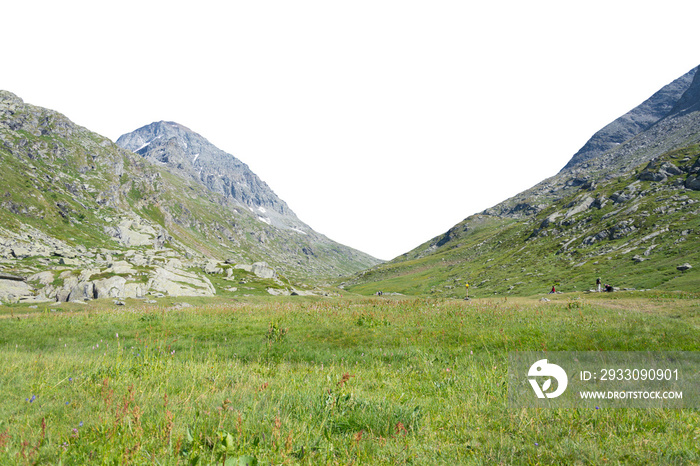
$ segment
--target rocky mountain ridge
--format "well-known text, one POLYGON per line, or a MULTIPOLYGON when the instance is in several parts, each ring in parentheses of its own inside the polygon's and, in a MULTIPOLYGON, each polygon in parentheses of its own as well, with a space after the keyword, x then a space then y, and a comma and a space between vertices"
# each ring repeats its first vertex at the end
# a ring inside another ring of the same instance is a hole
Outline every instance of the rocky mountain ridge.
POLYGON ((627 172, 668 152, 700 142, 700 114, 698 107, 700 88, 700 73, 695 68, 657 92, 637 107, 594 134, 584 146, 577 152, 557 175, 546 179, 531 188, 484 211, 484 214, 502 216, 510 218, 522 218, 539 213, 548 205, 564 197, 581 186, 594 184, 600 180, 610 180, 627 172))
POLYGON ((344 284, 348 289, 369 294, 378 289, 388 292, 431 294, 456 297, 462 295, 465 281, 472 283, 474 289, 486 294, 529 294, 549 290, 555 282, 571 290, 587 290, 596 276, 607 276, 622 287, 639 289, 652 288, 697 290, 700 284, 692 265, 700 261, 700 252, 696 247, 700 232, 700 173, 700 75, 696 68, 662 89, 638 107, 595 134, 558 174, 491 208, 467 218, 449 230, 390 262, 360 273, 344 284))
POLYGON ((309 232, 310 228, 298 219, 292 210, 245 164, 232 155, 220 150, 199 134, 178 123, 161 121, 152 123, 119 137, 116 142, 118 146, 136 153, 155 164, 160 164, 182 177, 186 177, 205 186, 211 191, 232 200, 256 213, 261 220, 280 228, 294 228, 309 232))
POLYGON ((362 272, 345 282, 343 286, 350 291, 369 294, 378 291, 411 294, 430 294, 442 297, 464 297, 464 283, 470 283, 470 296, 529 295, 548 292, 554 284, 559 291, 586 291, 592 289, 598 276, 617 289, 640 290, 652 289, 697 291, 700 280, 696 269, 700 256, 697 246, 700 236, 700 145, 693 145, 664 155, 610 180, 603 180, 593 185, 582 185, 535 214, 520 218, 512 218, 481 213, 469 217, 442 235, 434 238, 397 259, 362 272))
MULTIPOLYGON (((0 91, 0 273, 17 279, 0 279, 0 301, 25 300, 81 301, 103 297, 148 299, 159 296, 236 296, 256 292, 281 294, 309 292, 305 286, 366 268, 379 262, 367 255, 334 242, 305 226, 269 188, 245 200, 217 191, 181 169, 154 162, 145 156, 119 147, 110 140, 77 125, 58 112, 27 104, 10 92, 0 91), (263 217, 264 204, 278 215, 263 217)), ((176 140, 165 146, 177 148, 167 158, 189 157, 176 140)), ((265 187, 251 172, 243 176, 265 187)), ((199 139, 192 132, 188 139, 192 144, 199 139)))
POLYGON ((646 130, 669 114, 674 113, 674 109, 693 82, 697 69, 694 69, 665 86, 641 104, 604 127, 593 135, 565 166, 562 171, 569 170, 591 159, 595 159, 646 130))

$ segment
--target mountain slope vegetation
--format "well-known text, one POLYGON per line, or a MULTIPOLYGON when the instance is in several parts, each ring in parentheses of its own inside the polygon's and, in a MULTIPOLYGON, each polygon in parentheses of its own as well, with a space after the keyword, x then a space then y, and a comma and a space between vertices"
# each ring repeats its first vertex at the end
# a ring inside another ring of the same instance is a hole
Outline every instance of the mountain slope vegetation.
POLYGON ((359 273, 341 286, 366 295, 377 291, 464 298, 468 282, 471 296, 530 295, 551 290, 582 291, 594 288, 597 278, 619 289, 697 290, 700 280, 693 265, 699 263, 698 238, 700 231, 700 183, 698 179, 700 167, 700 75, 693 69, 611 126, 618 129, 635 119, 644 121, 644 125, 627 126, 629 140, 610 143, 611 125, 597 133, 559 174, 481 213, 470 216, 442 235, 389 262, 359 273))
MULTIPOLYGON (((246 294, 248 280, 269 280, 266 286, 280 293, 294 292, 295 287, 357 272, 380 261, 329 239, 307 227, 268 187, 269 198, 257 196, 245 203, 213 190, 203 182, 134 152, 120 148, 110 140, 77 125, 60 113, 27 104, 10 92, 0 91, 0 274, 0 300, 32 299, 41 300, 80 300, 102 297, 144 297, 148 294, 181 295, 246 294), (265 207, 279 215, 263 217, 265 207)), ((266 187, 251 171, 247 177, 266 187)))

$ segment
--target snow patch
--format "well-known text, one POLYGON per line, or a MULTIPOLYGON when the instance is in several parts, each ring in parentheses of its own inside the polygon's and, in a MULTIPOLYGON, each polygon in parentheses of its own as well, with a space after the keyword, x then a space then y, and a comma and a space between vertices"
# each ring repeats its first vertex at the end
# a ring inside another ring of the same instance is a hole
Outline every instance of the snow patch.
POLYGON ((269 218, 265 218, 260 216, 258 216, 258 220, 269 225, 271 225, 271 220, 269 218))
POLYGON ((200 154, 198 153, 196 154, 195 154, 193 159, 192 164, 194 164, 199 156, 200 154))
POLYGON ((156 136, 156 137, 150 140, 134 151, 135 152, 137 152, 143 149, 149 145, 154 141, 157 139, 161 138, 161 136, 156 136))
POLYGON ((266 209, 264 207, 260 206, 258 206, 258 211, 259 211, 264 214, 266 213, 266 209))
POLYGON ((308 234, 304 231, 297 228, 291 228, 291 230, 300 234, 306 235, 308 234))

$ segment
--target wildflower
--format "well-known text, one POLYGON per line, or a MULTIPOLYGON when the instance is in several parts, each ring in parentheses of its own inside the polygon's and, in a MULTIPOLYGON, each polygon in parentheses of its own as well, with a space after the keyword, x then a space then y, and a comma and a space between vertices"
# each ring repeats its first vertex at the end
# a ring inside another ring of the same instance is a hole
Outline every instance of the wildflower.
POLYGON ((69 382, 72 382, 73 381, 72 377, 70 377, 68 378, 69 382))
POLYGON ((535 446, 539 446, 539 443, 535 442, 534 446, 535 444, 535 446))
POLYGON ((79 427, 83 427, 83 421, 80 421, 79 426, 79 427))
POLYGON ((118 339, 119 338, 119 334, 117 332, 116 334, 116 338, 118 339))
POLYGON ((33 402, 36 398, 35 394, 34 396, 33 394, 30 400, 29 398, 29 402, 32 403, 33 403, 33 402))

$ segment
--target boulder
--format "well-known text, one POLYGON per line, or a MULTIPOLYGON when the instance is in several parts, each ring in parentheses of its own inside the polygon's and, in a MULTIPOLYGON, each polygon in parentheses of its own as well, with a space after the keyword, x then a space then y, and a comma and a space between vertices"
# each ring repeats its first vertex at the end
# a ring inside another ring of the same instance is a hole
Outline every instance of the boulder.
POLYGON ((574 206, 569 209, 565 215, 565 218, 569 218, 577 214, 585 211, 591 207, 595 200, 592 196, 586 196, 579 204, 574 206))
POLYGON ((121 221, 117 227, 105 227, 105 232, 113 237, 123 245, 132 247, 137 246, 150 246, 157 235, 154 229, 147 225, 141 225, 138 221, 127 219, 121 221))
POLYGON ((33 296, 33 292, 30 286, 26 282, 14 280, 0 279, 0 299, 4 302, 11 302, 18 301, 21 297, 33 296))
POLYGON ((90 281, 80 281, 76 285, 72 287, 69 295, 67 299, 69 301, 84 301, 87 299, 93 299, 95 295, 94 290, 94 283, 90 281))
POLYGON ((279 277, 278 276, 275 270, 269 266, 264 262, 257 262, 252 265, 251 270, 252 273, 261 278, 275 279, 279 277))
POLYGON ((65 288, 60 288, 56 290, 56 292, 55 297, 57 302, 68 302, 68 299, 70 295, 70 289, 68 289, 64 287, 65 288))
POLYGON ((73 288, 77 286, 79 282, 78 277, 74 276, 71 271, 65 271, 59 275, 59 278, 64 280, 63 286, 57 289, 55 294, 56 300, 62 302, 68 302, 73 288))
POLYGON ((71 259, 75 258, 76 256, 75 252, 73 250, 66 248, 60 248, 53 251, 53 255, 56 256, 71 259))
POLYGON ((696 190, 700 190, 700 176, 696 175, 691 175, 686 179, 685 183, 685 187, 689 189, 696 190))
POLYGON ((12 255, 14 258, 21 259, 28 257, 32 254, 31 253, 29 249, 24 247, 13 247, 11 250, 12 255))
POLYGON ((81 264, 80 260, 62 257, 59 260, 59 264, 64 265, 73 266, 77 266, 81 265, 81 264))
POLYGON ((139 283, 127 283, 124 287, 124 297, 131 298, 143 298, 145 295, 145 284, 139 283))
POLYGON ((41 285, 46 286, 51 284, 54 280, 54 274, 49 271, 45 271, 33 275, 28 278, 28 282, 36 282, 41 285))
POLYGON ((110 263, 108 267, 105 271, 110 273, 119 274, 132 274, 136 272, 130 263, 126 261, 115 261, 110 263))
POLYGON ((182 270, 170 269, 155 267, 154 276, 147 285, 149 289, 171 296, 213 296, 216 291, 214 287, 206 277, 202 277, 193 273, 182 270))
POLYGON ((648 181, 659 182, 666 181, 667 175, 663 172, 658 172, 648 171, 644 170, 639 176, 639 180, 648 181))
POLYGON ((125 289, 126 279, 120 276, 116 276, 105 279, 94 281, 94 296, 96 299, 105 298, 120 298, 125 296, 125 289))
POLYGON ((678 271, 684 272, 692 268, 692 266, 688 263, 683 263, 685 264, 676 267, 678 271))
POLYGON ((212 260, 208 260, 206 264, 204 265, 203 270, 205 273, 210 274, 223 274, 224 270, 220 266, 218 261, 212 260))

